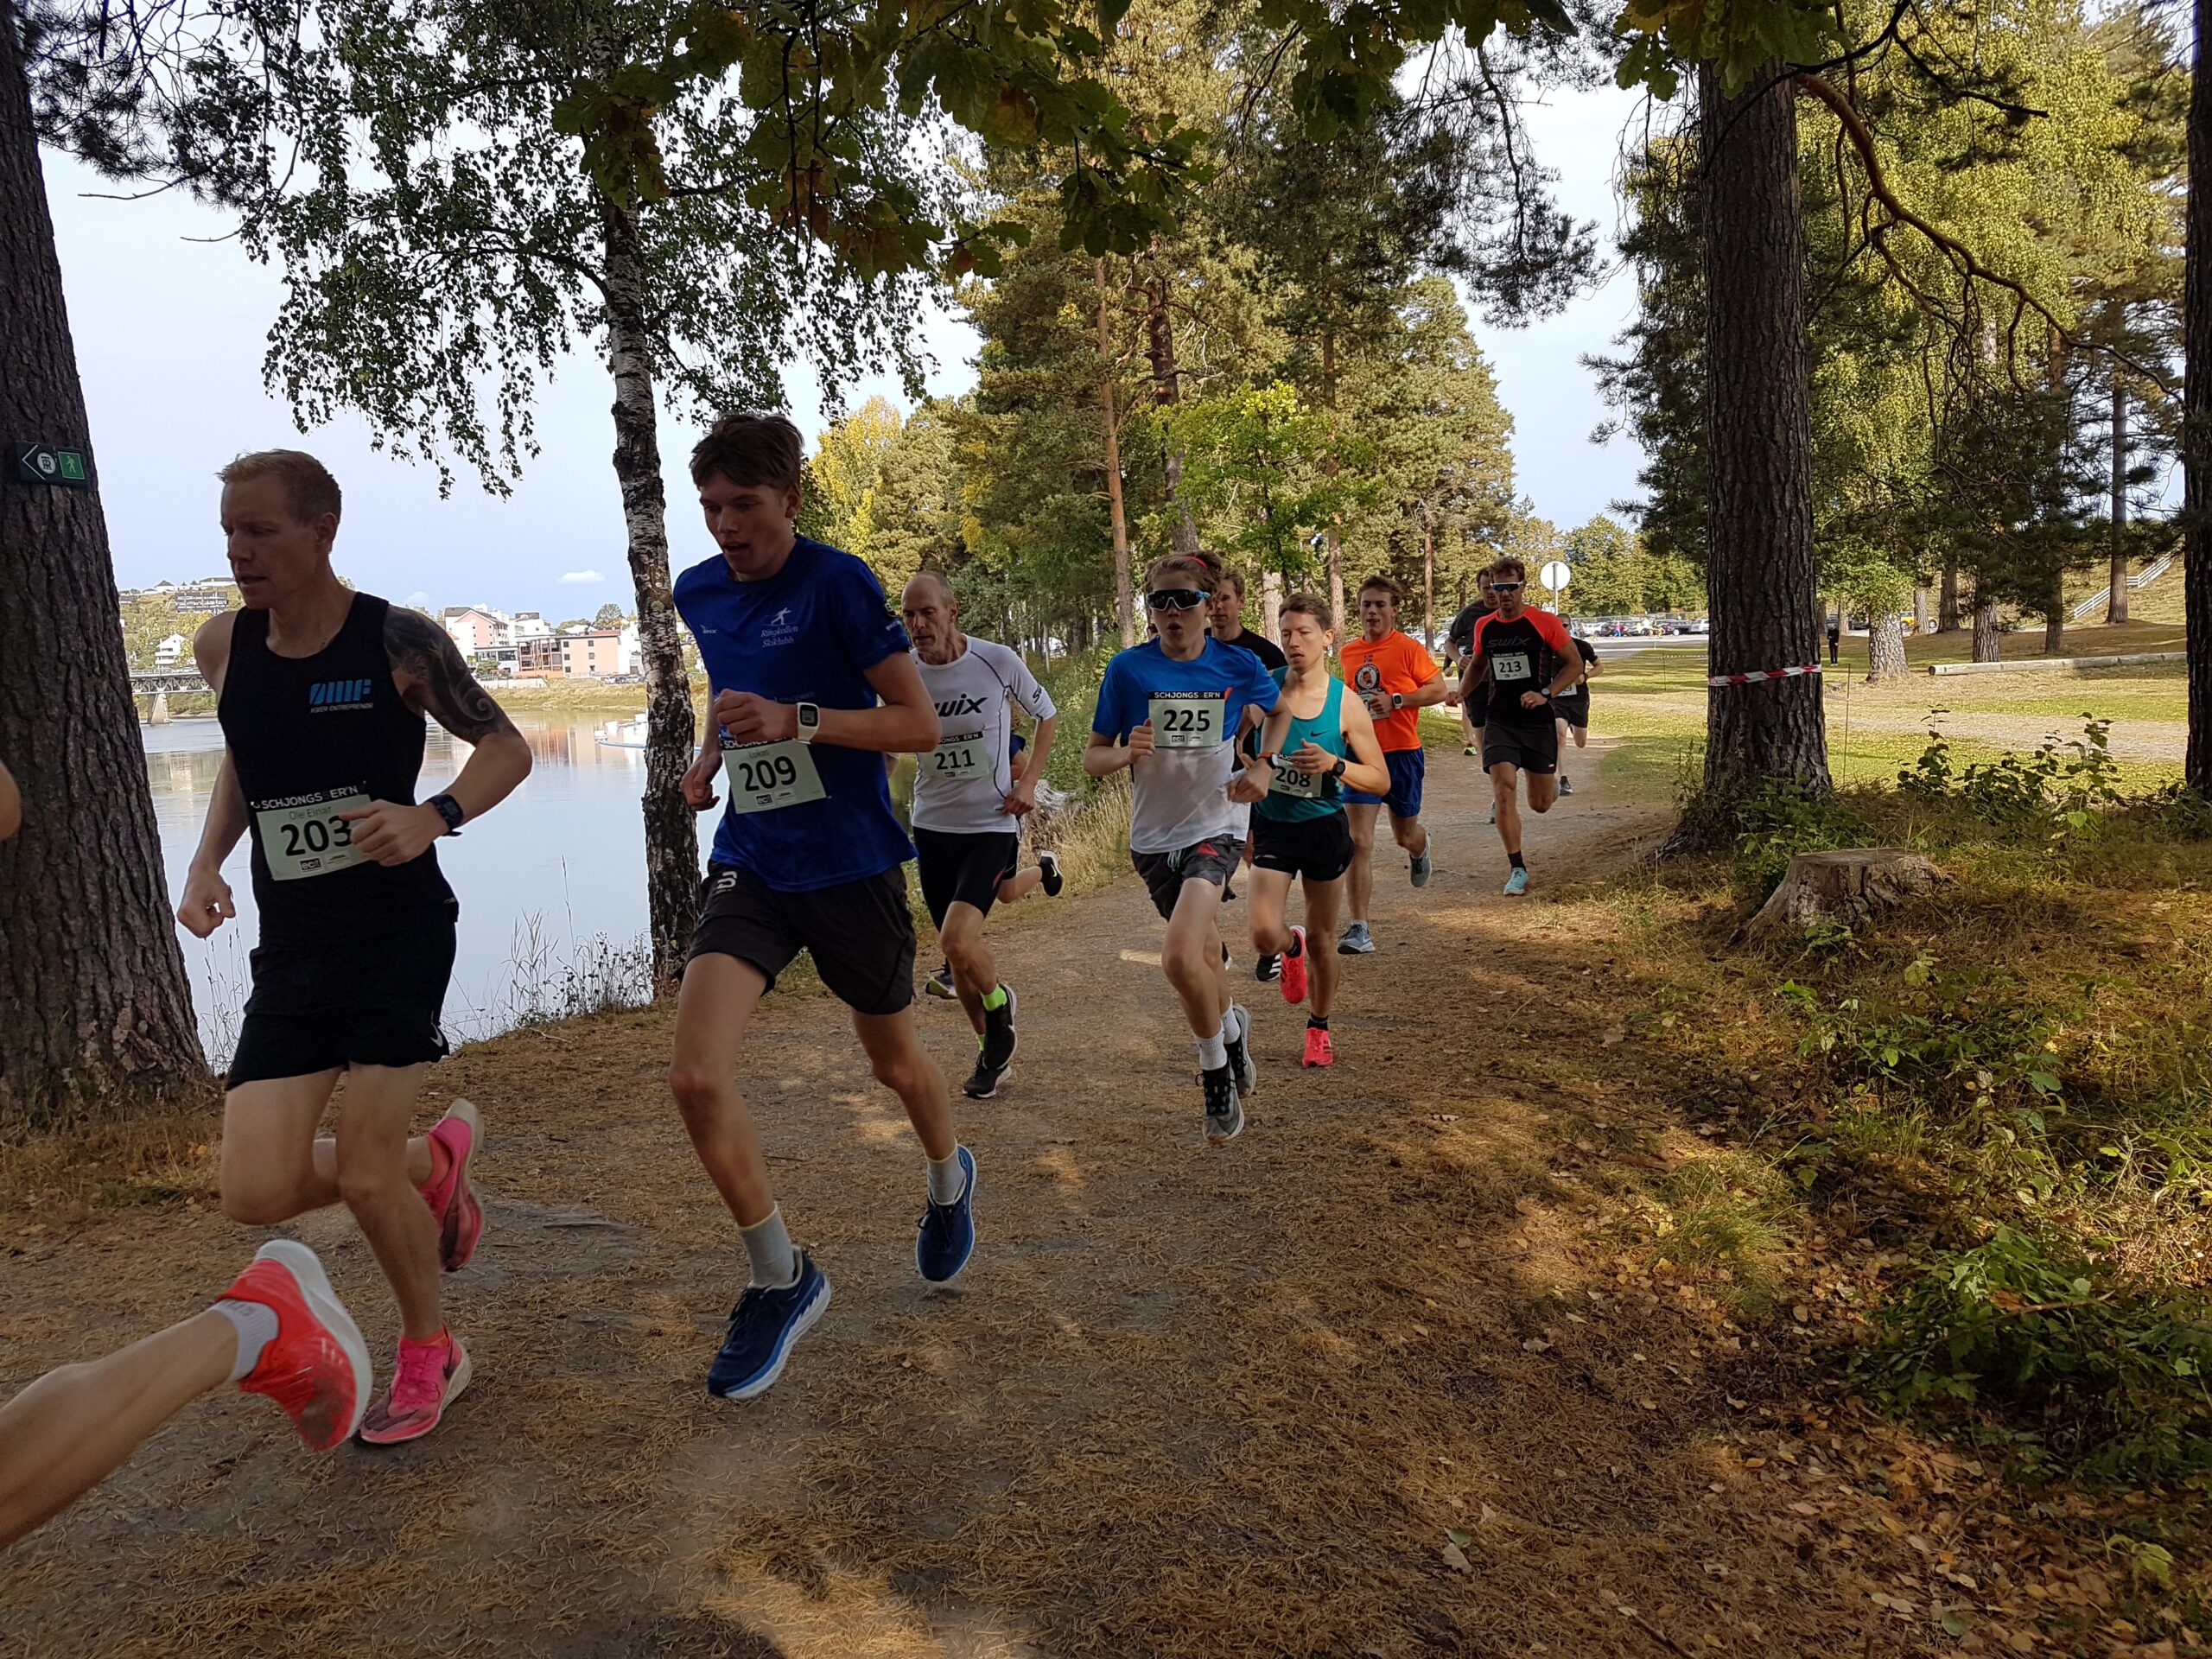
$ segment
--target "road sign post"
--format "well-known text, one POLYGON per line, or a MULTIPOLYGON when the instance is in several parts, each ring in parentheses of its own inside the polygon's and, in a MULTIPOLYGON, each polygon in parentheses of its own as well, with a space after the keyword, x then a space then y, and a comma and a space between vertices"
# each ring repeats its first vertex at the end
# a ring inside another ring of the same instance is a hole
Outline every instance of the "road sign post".
POLYGON ((1557 609, 1557 596, 1569 586, 1572 574, 1570 567, 1560 559, 1546 561, 1539 571, 1539 578, 1553 598, 1553 608, 1557 609))

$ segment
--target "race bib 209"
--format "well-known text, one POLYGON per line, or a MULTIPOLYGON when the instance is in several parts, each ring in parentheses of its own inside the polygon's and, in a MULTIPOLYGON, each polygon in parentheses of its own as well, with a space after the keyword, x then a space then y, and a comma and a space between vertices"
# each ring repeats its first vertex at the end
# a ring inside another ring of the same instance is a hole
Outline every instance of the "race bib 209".
POLYGON ((794 740, 740 745, 725 736, 721 740, 723 770, 728 780, 728 811, 742 815, 772 810, 825 798, 825 791, 809 747, 794 740))

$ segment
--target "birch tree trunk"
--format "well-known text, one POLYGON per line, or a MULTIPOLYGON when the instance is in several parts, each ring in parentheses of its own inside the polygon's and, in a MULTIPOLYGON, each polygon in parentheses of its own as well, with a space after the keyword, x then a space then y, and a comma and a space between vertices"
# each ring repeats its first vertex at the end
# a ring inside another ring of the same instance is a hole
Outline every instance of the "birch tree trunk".
POLYGON ((2123 623, 2129 620, 2128 560, 2126 537, 2127 502, 2126 479, 2129 446, 2126 389, 2122 375, 2115 369, 2112 385, 2112 455, 2109 518, 2111 539, 2110 580, 2107 622, 2123 623))
MULTIPOLYGON (((1700 67, 1703 235, 1710 487, 1707 530, 1710 660, 1714 675, 1815 663, 1821 652, 1811 505, 1809 398, 1802 289, 1804 263, 1794 84, 1770 64, 1752 74, 1745 94, 1729 99, 1713 67, 1700 67)), ((1831 791, 1819 674, 1709 689, 1704 797, 1677 836, 1694 842, 1726 830, 1736 803, 1757 789, 1783 783, 1820 796, 1831 791)))
POLYGON ((649 921, 658 987, 671 989, 678 981, 696 920, 700 871, 696 815, 682 798, 681 779, 695 755, 693 708, 671 595, 665 501, 657 433, 657 365, 645 312, 646 289, 643 255, 634 212, 603 195, 599 198, 607 296, 607 358, 614 386, 613 463, 622 496, 628 562, 636 598, 639 641, 648 690, 645 791, 643 798, 649 921))
MULTIPOLYGON (((22 830, 0 847, 0 1135, 100 1123, 210 1094, 213 1084, 197 1036, 130 683, 104 516, 98 492, 20 481, 11 452, 0 475, 0 753, 22 793, 22 830)), ((0 14, 0 412, 9 437, 92 451, 24 73, 16 17, 0 14)))
POLYGON ((1098 346, 1101 360, 1100 398, 1117 615, 1124 649, 1135 644, 1138 637, 1121 464, 1106 264, 1102 257, 1096 264, 1098 346))

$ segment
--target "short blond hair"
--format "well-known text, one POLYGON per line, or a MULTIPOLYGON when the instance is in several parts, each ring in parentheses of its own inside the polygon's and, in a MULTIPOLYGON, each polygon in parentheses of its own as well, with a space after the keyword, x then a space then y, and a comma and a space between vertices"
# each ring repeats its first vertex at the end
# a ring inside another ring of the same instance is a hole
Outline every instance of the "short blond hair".
POLYGON ((1147 591, 1160 590, 1179 583, 1211 594, 1218 585, 1216 570, 1201 558, 1187 555, 1169 555, 1155 560, 1147 569, 1145 583, 1147 591))
POLYGON ((284 486, 289 505, 296 518, 303 524, 311 523, 327 512, 335 518, 341 515, 342 494, 336 480, 318 459, 305 452, 290 449, 272 449, 243 454, 219 471, 217 477, 226 486, 265 479, 278 479, 284 486))

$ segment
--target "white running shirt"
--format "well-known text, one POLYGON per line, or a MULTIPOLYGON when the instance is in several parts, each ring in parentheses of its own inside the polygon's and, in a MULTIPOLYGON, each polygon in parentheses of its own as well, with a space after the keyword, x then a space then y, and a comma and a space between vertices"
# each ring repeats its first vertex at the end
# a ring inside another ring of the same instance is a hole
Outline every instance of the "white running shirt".
POLYGON ((941 721, 942 735, 937 749, 919 754, 911 820, 915 826, 943 833, 1014 833, 1020 823, 1001 810, 1011 786, 1009 706, 1016 702, 1037 721, 1053 717, 1056 707, 1016 652, 1001 645, 967 636, 961 655, 941 667, 914 658, 941 721))

